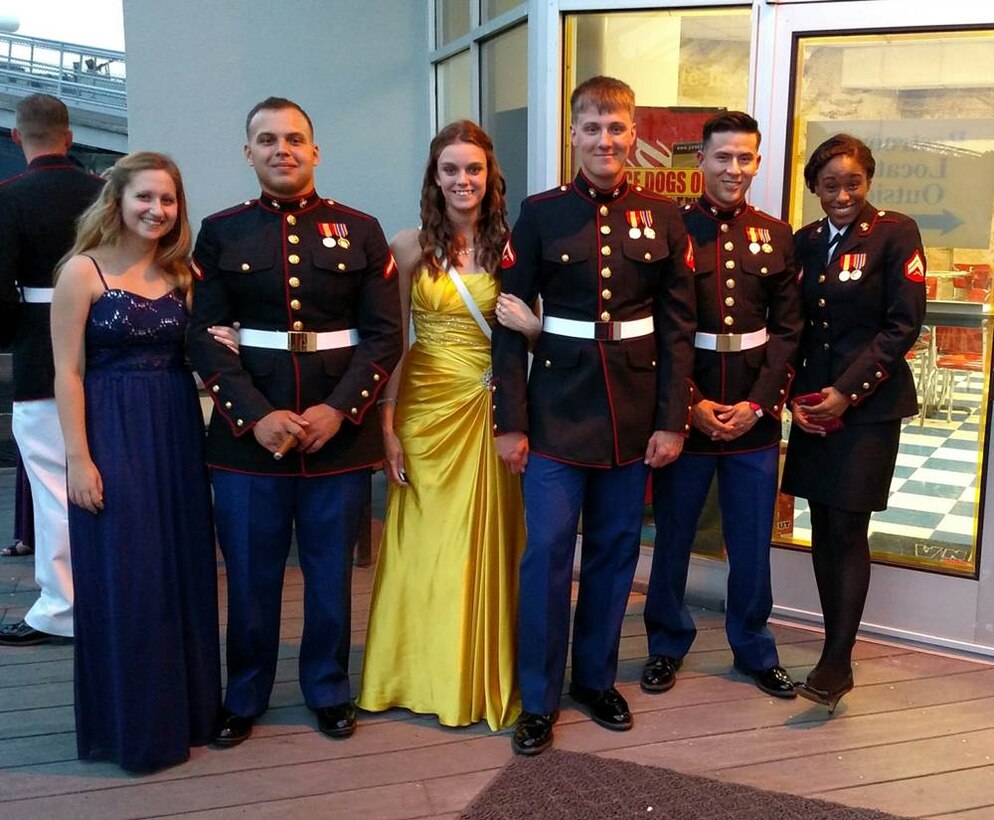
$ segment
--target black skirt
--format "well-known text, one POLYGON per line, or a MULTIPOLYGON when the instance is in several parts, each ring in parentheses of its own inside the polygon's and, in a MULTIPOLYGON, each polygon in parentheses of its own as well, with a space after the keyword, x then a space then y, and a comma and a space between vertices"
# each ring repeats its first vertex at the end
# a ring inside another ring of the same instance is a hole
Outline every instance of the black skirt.
POLYGON ((886 509, 898 451, 902 421, 897 420, 847 426, 825 437, 805 433, 795 423, 791 427, 781 486, 782 492, 828 506, 855 512, 872 512, 886 509))

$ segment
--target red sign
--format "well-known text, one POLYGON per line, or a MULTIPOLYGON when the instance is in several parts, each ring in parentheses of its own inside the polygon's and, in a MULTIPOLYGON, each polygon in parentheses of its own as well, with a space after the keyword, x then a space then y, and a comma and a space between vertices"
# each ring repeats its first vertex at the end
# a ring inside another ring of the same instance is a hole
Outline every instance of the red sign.
POLYGON ((703 193, 703 176, 697 168, 696 154, 700 147, 702 129, 705 122, 721 109, 707 108, 656 107, 636 106, 635 121, 637 138, 636 145, 629 159, 627 174, 630 182, 640 185, 649 191, 675 199, 681 204, 694 201, 703 193))
MULTIPOLYGON (((635 112, 636 142, 626 166, 626 175, 630 183, 642 186, 645 190, 672 198, 682 205, 694 201, 704 192, 703 176, 697 168, 696 154, 700 147, 703 124, 713 115, 725 109, 712 108, 657 107, 637 106, 635 112)), ((571 150, 569 168, 575 173, 577 162, 574 154, 571 150)))

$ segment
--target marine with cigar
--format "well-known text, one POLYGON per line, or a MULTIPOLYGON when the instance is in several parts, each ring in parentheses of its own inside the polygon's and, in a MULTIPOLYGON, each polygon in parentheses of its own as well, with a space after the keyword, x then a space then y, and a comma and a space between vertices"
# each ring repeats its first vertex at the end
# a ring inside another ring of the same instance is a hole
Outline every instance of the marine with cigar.
POLYGON ((276 671, 284 568, 294 531, 305 584, 304 621, 299 663, 300 685, 307 705, 316 713, 320 730, 331 737, 349 737, 356 728, 349 683, 351 556, 365 499, 369 471, 383 456, 375 403, 401 353, 402 345, 395 264, 377 220, 315 193, 313 172, 320 159, 310 119, 301 107, 288 99, 271 97, 255 105, 247 115, 245 157, 261 183, 261 196, 204 219, 194 252, 196 280, 189 340, 190 355, 214 403, 206 454, 211 469, 218 535, 227 570, 228 600, 227 660, 228 688, 215 743, 233 747, 248 737, 255 719, 267 709, 276 671), (211 327, 240 323, 238 354, 211 338, 211 327))

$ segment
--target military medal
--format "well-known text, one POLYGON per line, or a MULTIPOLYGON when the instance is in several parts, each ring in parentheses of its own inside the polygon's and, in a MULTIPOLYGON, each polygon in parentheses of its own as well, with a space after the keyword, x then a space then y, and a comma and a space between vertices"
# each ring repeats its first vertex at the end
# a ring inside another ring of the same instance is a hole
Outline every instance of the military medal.
POLYGON ((866 264, 866 254, 853 254, 853 267, 851 271, 851 281, 857 281, 862 277, 864 268, 866 264))
POLYGON ((772 247, 769 243, 771 237, 768 229, 753 227, 747 227, 746 232, 750 242, 749 249, 752 254, 758 254, 761 250, 767 253, 772 253, 772 247))
POLYGON ((350 241, 346 238, 348 234, 348 229, 346 223, 332 223, 320 222, 318 226, 319 233, 323 236, 322 243, 325 247, 332 248, 336 246, 346 249, 350 248, 350 241))
POLYGON ((863 274, 863 268, 865 268, 867 257, 865 253, 858 254, 846 253, 840 257, 840 263, 839 282, 859 281, 863 274))
POLYGON ((643 235, 648 239, 655 239, 655 232, 652 226, 653 223, 651 210, 634 210, 632 211, 626 211, 625 219, 630 226, 629 233, 629 237, 634 240, 640 239, 643 235))

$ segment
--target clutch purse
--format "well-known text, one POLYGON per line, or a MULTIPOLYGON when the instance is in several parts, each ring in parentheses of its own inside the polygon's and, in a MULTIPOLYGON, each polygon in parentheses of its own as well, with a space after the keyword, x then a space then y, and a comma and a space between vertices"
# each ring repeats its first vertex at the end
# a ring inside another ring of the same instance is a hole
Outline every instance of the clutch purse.
MULTIPOLYGON (((824 396, 819 392, 813 392, 794 397, 794 402, 803 406, 808 407, 819 404, 824 400, 824 396)), ((836 432, 843 428, 844 424, 841 418, 833 418, 825 422, 819 422, 827 434, 836 432)))

